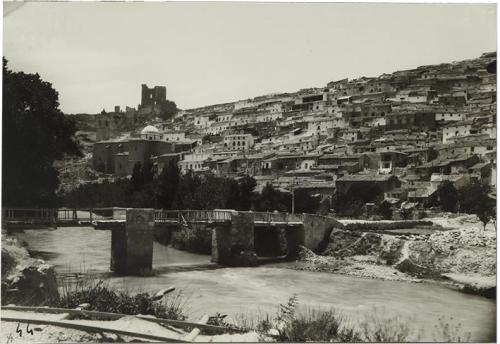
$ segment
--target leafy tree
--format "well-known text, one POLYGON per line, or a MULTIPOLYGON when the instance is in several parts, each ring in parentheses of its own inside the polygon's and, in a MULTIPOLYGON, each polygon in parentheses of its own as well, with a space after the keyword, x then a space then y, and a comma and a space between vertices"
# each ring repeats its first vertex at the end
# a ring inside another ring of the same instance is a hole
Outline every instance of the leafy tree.
POLYGON ((256 207, 258 211, 273 211, 277 210, 282 212, 291 211, 291 195, 280 191, 273 188, 273 187, 269 182, 263 189, 261 195, 256 201, 256 207))
POLYGON ((180 171, 178 167, 174 162, 171 162, 163 169, 158 178, 157 197, 157 207, 164 209, 172 209, 175 202, 178 196, 180 179, 180 171))
POLYGON ((38 74, 28 74, 21 72, 13 72, 7 68, 7 60, 3 58, 3 114, 2 118, 3 134, 2 201, 5 206, 56 206, 59 202, 56 190, 60 184, 58 174, 53 165, 54 160, 62 158, 64 154, 81 156, 80 148, 74 136, 76 129, 75 122, 60 111, 57 92, 50 83, 43 81, 38 74))
POLYGON ((461 188, 458 192, 459 206, 459 211, 471 214, 476 214, 483 224, 483 228, 485 228, 488 221, 496 219, 496 201, 489 196, 490 191, 491 191, 489 186, 478 182, 475 182, 461 188))
POLYGON ((80 185, 80 186, 64 195, 63 202, 64 206, 76 208, 84 207, 85 208, 110 207, 114 206, 123 207, 127 206, 126 199, 126 195, 128 188, 130 182, 126 179, 119 179, 113 182, 109 181, 104 181, 101 183, 88 183, 80 185))
POLYGON ((321 201, 319 197, 313 197, 309 194, 307 190, 303 189, 298 189, 294 191, 295 193, 295 213, 308 213, 312 214, 316 213, 319 209, 320 205, 320 201, 321 201))
POLYGON ((346 193, 341 193, 337 192, 334 199, 334 208, 337 213, 344 216, 357 217, 363 214, 363 208, 366 203, 370 203, 381 204, 383 197, 383 190, 378 185, 370 184, 364 185, 360 183, 357 183, 352 185, 346 193))
POLYGON ((156 193, 155 195, 156 184, 153 179, 155 174, 152 161, 148 161, 143 165, 138 161, 134 166, 130 182, 128 196, 128 200, 127 204, 131 207, 156 207, 156 193))
POLYGON ((247 175, 243 177, 238 181, 239 195, 239 206, 238 210, 250 210, 252 207, 252 202, 254 191, 256 186, 256 182, 254 178, 247 175))
POLYGON ((392 206, 389 202, 385 201, 384 201, 380 203, 377 208, 377 213, 381 215, 384 219, 389 220, 392 218, 393 211, 393 207, 392 206))
POLYGON ((239 184, 236 180, 232 179, 228 181, 228 185, 229 185, 226 203, 225 208, 229 209, 242 210, 244 210, 240 208, 242 208, 240 196, 240 191, 239 184))
POLYGON ((165 100, 162 104, 162 113, 160 117, 164 119, 168 119, 172 117, 176 114, 177 114, 178 110, 177 106, 175 102, 169 100, 165 100))
POLYGON ((443 211, 451 212, 455 212, 457 207, 458 201, 458 192, 457 190, 451 181, 443 181, 438 187, 436 191, 437 205, 441 207, 443 211))

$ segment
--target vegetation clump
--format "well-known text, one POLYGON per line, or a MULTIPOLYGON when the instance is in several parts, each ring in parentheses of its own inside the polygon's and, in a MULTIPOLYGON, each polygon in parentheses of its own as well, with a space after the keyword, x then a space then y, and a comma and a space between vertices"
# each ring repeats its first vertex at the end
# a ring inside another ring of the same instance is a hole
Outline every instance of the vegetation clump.
POLYGON ((140 314, 145 315, 152 315, 159 318, 178 320, 185 320, 187 317, 185 313, 186 300, 180 292, 172 296, 165 296, 161 301, 156 301, 147 293, 139 293, 132 295, 125 291, 115 291, 108 286, 101 280, 95 281, 91 280, 78 283, 75 285, 64 285, 62 295, 54 304, 56 307, 73 309, 82 304, 88 304, 87 310, 134 315, 140 314))

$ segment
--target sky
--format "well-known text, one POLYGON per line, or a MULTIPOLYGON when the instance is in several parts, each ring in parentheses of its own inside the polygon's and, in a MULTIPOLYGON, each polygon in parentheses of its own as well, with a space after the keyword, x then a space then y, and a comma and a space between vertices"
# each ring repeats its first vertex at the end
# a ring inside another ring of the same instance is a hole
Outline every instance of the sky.
POLYGON ((141 84, 167 86, 167 97, 183 109, 249 98, 270 93, 297 91, 302 88, 321 87, 330 81, 350 77, 373 76, 422 65, 449 62, 478 57, 484 52, 496 51, 496 4, 449 4, 305 3, 153 2, 52 2, 16 4, 4 2, 4 23, 3 52, 12 70, 39 74, 45 80, 51 82, 59 93, 60 107, 65 113, 97 113, 103 109, 112 110, 115 105, 136 107, 140 100, 141 84))

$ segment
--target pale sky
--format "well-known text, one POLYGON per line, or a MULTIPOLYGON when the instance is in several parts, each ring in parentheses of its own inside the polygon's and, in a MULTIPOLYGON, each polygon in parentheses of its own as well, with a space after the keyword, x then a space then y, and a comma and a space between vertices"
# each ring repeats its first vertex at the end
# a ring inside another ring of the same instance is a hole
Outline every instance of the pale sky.
POLYGON ((347 77, 374 76, 421 65, 448 62, 477 57, 483 52, 496 51, 496 4, 369 4, 339 3, 188 3, 30 2, 21 6, 4 3, 4 54, 13 70, 39 74, 58 90, 62 110, 68 113, 94 113, 112 109, 114 105, 135 106, 140 102, 140 84, 166 85, 168 97, 183 109, 248 98, 273 92, 292 92, 302 88, 324 86, 327 82, 347 77))

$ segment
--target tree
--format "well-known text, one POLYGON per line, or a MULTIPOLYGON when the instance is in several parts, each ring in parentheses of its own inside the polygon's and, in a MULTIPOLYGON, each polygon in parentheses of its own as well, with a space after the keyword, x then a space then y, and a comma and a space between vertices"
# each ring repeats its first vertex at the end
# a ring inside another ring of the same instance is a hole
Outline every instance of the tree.
POLYGON ((339 214, 350 217, 360 217, 363 213, 363 208, 366 203, 371 203, 380 204, 383 199, 383 191, 380 186, 373 184, 366 184, 356 183, 351 186, 346 193, 336 193, 334 200, 334 209, 339 214))
POLYGON ((275 189, 273 187, 269 182, 264 187, 260 196, 256 201, 256 207, 258 211, 272 211, 291 212, 291 194, 285 193, 275 189))
POLYGON ((321 198, 317 197, 312 197, 307 190, 303 189, 295 189, 295 213, 306 213, 315 214, 319 210, 321 198))
POLYGON ((388 220, 392 219, 393 210, 393 206, 388 202, 387 201, 383 201, 378 205, 377 210, 378 214, 380 214, 384 219, 388 220))
POLYGON ((478 182, 474 182, 459 189, 459 211, 477 215, 480 220, 483 224, 483 229, 485 229, 487 222, 496 218, 496 201, 489 196, 490 190, 489 186, 478 182))
POLYGON ((457 190, 451 181, 443 181, 438 187, 436 191, 437 205, 440 206, 443 211, 451 212, 455 212, 457 207, 458 201, 458 192, 457 190))
POLYGON ((228 185, 229 185, 227 197, 226 204, 225 208, 229 209, 242 210, 241 200, 240 195, 240 191, 239 184, 236 180, 232 179, 228 181, 228 185))
POLYGON ((164 209, 172 209, 175 203, 178 196, 180 179, 180 171, 176 163, 171 162, 164 167, 158 178, 157 197, 157 207, 164 209))
POLYGON ((178 110, 177 106, 175 102, 168 100, 166 100, 161 104, 162 112, 160 117, 164 119, 168 119, 177 114, 178 110))
POLYGON ((155 173, 153 163, 149 160, 143 165, 138 161, 134 166, 130 182, 128 196, 128 205, 132 207, 156 207, 156 196, 155 192, 156 186, 153 181, 155 173))
POLYGON ((38 74, 28 74, 21 72, 13 72, 7 68, 7 60, 3 58, 3 114, 2 118, 3 134, 2 201, 5 206, 42 206, 46 207, 57 206, 60 200, 56 193, 59 183, 58 173, 53 166, 54 161, 62 158, 64 154, 81 156, 80 148, 74 136, 76 129, 75 122, 59 110, 58 94, 51 84, 42 80, 38 74))
POLYGON ((239 210, 250 210, 252 207, 252 203, 254 192, 256 186, 256 182, 254 178, 247 175, 243 177, 238 181, 239 195, 239 210))

